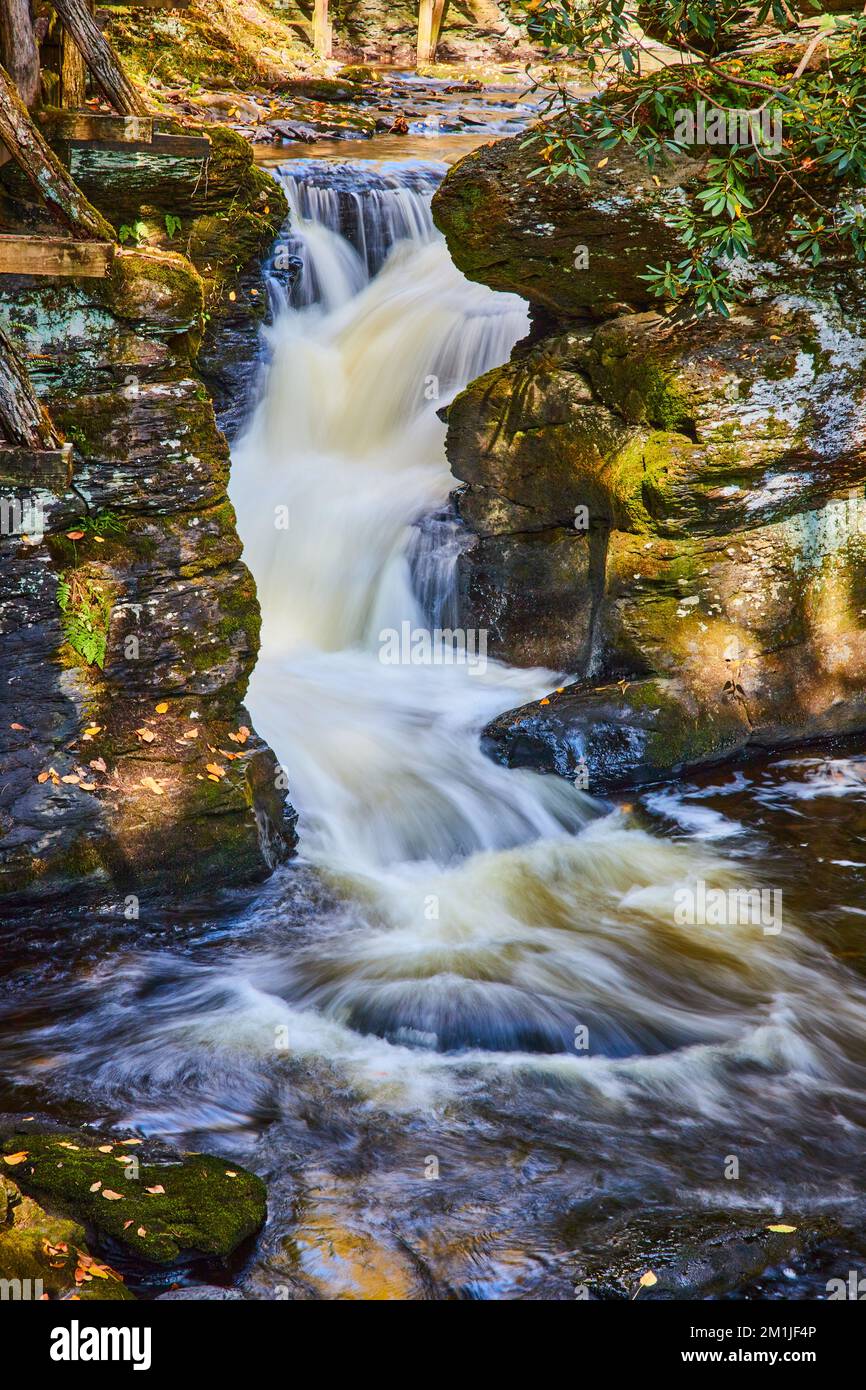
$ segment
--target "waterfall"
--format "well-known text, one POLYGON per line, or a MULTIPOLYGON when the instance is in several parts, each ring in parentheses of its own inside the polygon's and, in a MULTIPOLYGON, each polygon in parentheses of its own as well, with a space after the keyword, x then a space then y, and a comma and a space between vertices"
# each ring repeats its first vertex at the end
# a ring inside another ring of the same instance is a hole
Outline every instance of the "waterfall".
POLYGON ((494 714, 542 695, 557 681, 554 673, 459 660, 435 626, 454 627, 454 563, 465 538, 447 508, 451 487, 440 410, 466 383, 504 360, 528 326, 523 302, 465 281, 430 222, 429 203, 438 173, 405 165, 381 170, 292 164, 281 176, 294 207, 293 247, 305 264, 300 295, 280 313, 271 333, 272 359, 267 394, 235 456, 232 496, 263 609, 262 649, 248 697, 257 726, 281 758, 299 815, 302 855, 366 910, 368 926, 280 963, 282 997, 366 1033, 423 1047, 568 1050, 577 999, 602 1051, 650 1053, 696 1043, 751 1048, 760 1064, 793 1056, 804 1069, 820 1065, 791 1022, 770 1027, 766 1000, 782 985, 798 993, 804 969, 796 957, 730 929, 705 930, 696 954, 671 922, 675 886, 701 873, 732 883, 731 867, 628 826, 561 780, 501 768, 480 754, 478 732, 494 714), (385 660, 386 638, 428 632, 425 660, 385 660), (738 974, 736 1006, 725 998, 731 971, 738 974))

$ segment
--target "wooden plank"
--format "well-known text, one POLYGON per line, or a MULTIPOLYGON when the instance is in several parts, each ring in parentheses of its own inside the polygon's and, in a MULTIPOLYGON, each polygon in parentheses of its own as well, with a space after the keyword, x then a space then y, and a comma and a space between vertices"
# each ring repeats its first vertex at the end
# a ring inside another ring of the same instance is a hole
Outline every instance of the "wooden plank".
POLYGON ((42 236, 1 234, 0 239, 0 275, 31 275, 43 277, 59 276, 85 278, 104 278, 109 274, 117 248, 114 242, 80 241, 42 236))
POLYGON ((448 0, 420 0, 417 47, 417 63, 419 67, 434 63, 445 15, 448 5, 448 0))
POLYGON ((46 107, 36 113, 45 135, 51 140, 88 141, 109 141, 117 143, 142 142, 149 144, 153 138, 153 117, 123 116, 78 110, 64 110, 46 107))
POLYGON ((33 450, 0 443, 0 486, 27 487, 48 490, 60 496, 68 490, 72 482, 73 466, 73 444, 64 444, 53 450, 33 450))

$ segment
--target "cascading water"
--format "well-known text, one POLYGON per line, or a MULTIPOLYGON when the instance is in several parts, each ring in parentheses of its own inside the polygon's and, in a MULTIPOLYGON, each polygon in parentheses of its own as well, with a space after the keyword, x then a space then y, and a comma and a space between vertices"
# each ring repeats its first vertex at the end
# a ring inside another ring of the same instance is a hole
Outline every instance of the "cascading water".
MULTIPOLYGON (((274 316, 266 391, 234 459, 232 496, 263 609, 262 649, 248 698, 257 727, 280 756, 300 818, 300 858, 250 899, 140 924, 111 951, 71 932, 74 964, 57 973, 55 944, 41 960, 28 940, 27 1003, 12 982, 0 996, 3 1068, 32 1104, 80 1105, 148 1131, 213 1148, 224 1130, 269 1179, 271 1226, 244 1281, 252 1296, 273 1297, 273 1279, 339 1296, 546 1296, 570 1298, 585 1261, 606 1272, 620 1257, 640 1271, 676 1230, 739 1219, 824 1221, 832 1191, 836 1219, 861 1224, 866 1204, 852 1175, 861 1160, 866 1082, 866 990, 839 960, 856 905, 844 897, 830 928, 822 917, 829 894, 787 881, 784 929, 678 922, 674 893, 701 880, 721 889, 795 874, 812 798, 824 792, 812 769, 796 763, 753 797, 743 773, 636 797, 642 818, 597 804, 564 781, 501 768, 480 754, 478 732, 493 715, 548 691, 555 675, 465 659, 445 635, 415 649, 390 638, 457 626, 453 563, 466 539, 451 515, 441 409, 466 382, 505 359, 527 325, 525 305, 464 281, 431 224, 429 204, 440 166, 338 166, 297 161, 280 173, 295 215, 273 265, 274 316), (296 256, 304 267, 290 291, 279 266, 296 256), (736 1154, 742 1181, 724 1181, 723 1160, 736 1154), (785 850, 771 858, 768 824, 785 850), (442 1181, 424 1182, 432 1156, 442 1181)), ((834 797, 858 796, 864 777, 849 766, 831 783, 834 797)))

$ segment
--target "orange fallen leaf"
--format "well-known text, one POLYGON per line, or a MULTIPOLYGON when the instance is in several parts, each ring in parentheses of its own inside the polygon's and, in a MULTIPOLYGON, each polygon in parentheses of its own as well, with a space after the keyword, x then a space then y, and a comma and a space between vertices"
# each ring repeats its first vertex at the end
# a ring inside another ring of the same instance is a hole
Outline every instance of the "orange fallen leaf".
POLYGON ((167 712, 169 707, 168 702, 161 702, 155 706, 155 712, 158 714, 163 714, 167 712))
POLYGON ((18 731, 28 731, 25 726, 20 723, 14 722, 9 725, 11 730, 18 731))
POLYGON ((135 734, 141 741, 149 744, 155 740, 156 736, 152 730, 143 726, 135 730, 135 734))
POLYGON ((43 771, 38 774, 37 779, 37 783, 43 783, 48 780, 51 774, 47 771, 43 771))
POLYGON ((146 1188, 146 1193, 149 1195, 165 1195, 165 1188, 161 1185, 157 1185, 152 1187, 146 1188))
POLYGON ((106 1199, 111 1201, 123 1199, 122 1195, 110 1189, 103 1189, 102 1196, 106 1199))
POLYGON ((225 774, 225 770, 221 765, 214 763, 208 763, 205 770, 217 779, 222 778, 225 774))
POLYGON ((14 1154, 4 1156, 4 1161, 10 1166, 15 1166, 25 1161, 28 1157, 28 1151, 21 1151, 14 1154))

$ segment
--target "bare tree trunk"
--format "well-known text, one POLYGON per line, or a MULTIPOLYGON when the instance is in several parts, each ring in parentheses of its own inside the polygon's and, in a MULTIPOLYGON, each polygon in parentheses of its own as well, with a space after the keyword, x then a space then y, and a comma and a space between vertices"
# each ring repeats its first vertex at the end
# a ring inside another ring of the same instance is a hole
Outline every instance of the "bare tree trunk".
POLYGON ((316 55, 324 59, 329 59, 332 54, 332 46, 333 42, 332 29, 329 19, 329 0, 315 0, 313 20, 313 42, 316 55))
POLYGON ((10 74, 25 104, 32 109, 39 95, 39 75, 40 69, 38 47, 35 38, 30 0, 0 0, 0 61, 10 74))
POLYGON ((115 241, 113 228, 89 202, 36 128, 5 69, 0 66, 0 139, 44 200, 52 215, 85 240, 115 241))
POLYGON ((114 49, 99 28, 86 0, 51 0, 54 8, 61 19, 67 34, 71 35, 95 81, 107 99, 121 115, 150 115, 148 104, 128 78, 114 49))
POLYGON ((86 98, 86 78, 87 68, 81 52, 68 31, 63 30, 61 37, 60 82, 60 104, 65 108, 74 110, 83 106, 86 98))
POLYGON ((7 443, 20 447, 40 450, 57 448, 61 440, 46 411, 38 399, 26 368, 13 344, 0 325, 0 429, 7 443))

